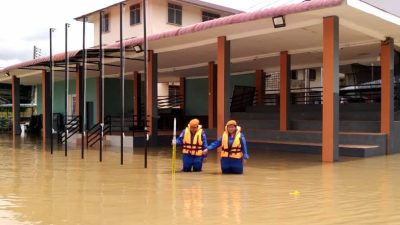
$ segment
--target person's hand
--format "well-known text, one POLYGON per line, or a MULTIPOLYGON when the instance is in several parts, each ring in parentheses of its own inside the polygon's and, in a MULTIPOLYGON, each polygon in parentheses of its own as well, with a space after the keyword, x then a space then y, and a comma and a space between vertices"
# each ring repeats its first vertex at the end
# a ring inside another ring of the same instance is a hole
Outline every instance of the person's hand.
POLYGON ((203 155, 206 155, 206 157, 208 153, 208 149, 203 149, 203 155))
POLYGON ((172 145, 176 145, 176 139, 172 139, 171 144, 172 145))

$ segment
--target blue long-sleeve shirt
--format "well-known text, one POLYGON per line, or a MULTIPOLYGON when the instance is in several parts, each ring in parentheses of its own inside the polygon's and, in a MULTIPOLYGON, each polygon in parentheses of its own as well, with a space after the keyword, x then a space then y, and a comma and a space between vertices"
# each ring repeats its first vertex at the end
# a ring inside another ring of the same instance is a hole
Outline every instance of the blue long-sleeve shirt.
MULTIPOLYGON (((240 141, 241 145, 241 149, 243 153, 243 158, 245 159, 249 159, 249 155, 248 154, 246 141, 245 137, 243 133, 241 133, 240 141)), ((222 136, 217 139, 217 140, 213 142, 209 145, 208 145, 207 149, 210 150, 214 150, 216 149, 222 145, 222 136)), ((228 145, 231 146, 234 140, 235 136, 228 135, 228 145)))
MULTIPOLYGON (((207 139, 204 131, 203 129, 201 133, 202 145, 202 149, 207 149, 208 144, 207 143, 207 139)), ((183 145, 184 133, 185 135, 185 129, 184 129, 177 138, 176 140, 176 144, 179 146, 183 145)), ((192 141, 194 136, 192 133, 191 136, 192 141)))

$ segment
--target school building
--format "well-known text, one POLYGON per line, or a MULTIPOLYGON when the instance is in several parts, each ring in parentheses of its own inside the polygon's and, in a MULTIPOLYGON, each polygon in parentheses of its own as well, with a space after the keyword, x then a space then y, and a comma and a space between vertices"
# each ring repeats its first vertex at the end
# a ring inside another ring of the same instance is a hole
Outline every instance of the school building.
POLYGON ((142 134, 145 129, 149 132, 151 144, 167 143, 171 138, 172 120, 178 117, 178 129, 183 128, 189 119, 196 117, 200 119, 211 139, 223 133, 225 121, 235 118, 243 128, 250 148, 319 153, 323 162, 333 162, 339 159, 339 155, 361 157, 389 154, 400 152, 399 87, 400 66, 399 62, 400 18, 360 0, 312 0, 249 12, 244 12, 196 0, 147 0, 145 21, 142 1, 129 0, 77 17, 83 24, 92 23, 95 29, 94 46, 60 53, 23 62, 0 70, 0 82, 12 85, 12 123, 12 135, 19 135, 21 120, 20 85, 36 87, 36 111, 29 121, 37 125, 44 142, 52 138, 60 143, 78 141, 95 146, 101 139, 105 144, 130 145, 135 141, 135 132, 142 134), (143 34, 146 23, 146 40, 143 34))

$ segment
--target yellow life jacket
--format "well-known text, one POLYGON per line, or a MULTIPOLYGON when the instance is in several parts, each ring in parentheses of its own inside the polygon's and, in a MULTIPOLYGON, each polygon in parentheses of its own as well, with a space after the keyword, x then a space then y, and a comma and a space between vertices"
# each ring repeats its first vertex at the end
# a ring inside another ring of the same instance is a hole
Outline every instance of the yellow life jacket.
POLYGON ((182 153, 185 154, 189 154, 193 156, 202 156, 203 152, 203 149, 202 144, 203 144, 201 135, 202 133, 202 129, 200 125, 199 128, 195 134, 193 138, 193 142, 192 142, 190 129, 188 126, 185 130, 183 141, 183 149, 182 153))
POLYGON ((231 158, 240 159, 243 157, 243 152, 242 152, 240 139, 241 135, 240 131, 240 127, 238 125, 236 132, 233 142, 231 147, 229 147, 228 142, 229 138, 229 134, 226 128, 225 129, 225 130, 222 137, 222 145, 221 158, 223 157, 227 157, 231 158))

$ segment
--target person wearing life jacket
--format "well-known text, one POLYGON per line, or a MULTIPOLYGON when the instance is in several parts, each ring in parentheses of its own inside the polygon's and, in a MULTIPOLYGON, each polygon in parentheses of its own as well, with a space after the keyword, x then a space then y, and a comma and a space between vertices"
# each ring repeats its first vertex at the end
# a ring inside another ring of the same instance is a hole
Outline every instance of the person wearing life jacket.
POLYGON ((229 120, 225 126, 225 130, 222 136, 208 146, 205 152, 206 155, 208 150, 214 150, 222 146, 222 149, 220 154, 221 158, 221 169, 223 174, 233 173, 234 174, 243 174, 243 159, 249 159, 249 156, 247 150, 246 140, 244 135, 241 131, 241 128, 237 124, 236 120, 229 120))
POLYGON ((177 145, 182 145, 182 149, 183 171, 188 172, 192 171, 192 167, 194 172, 200 172, 202 169, 203 157, 204 151, 207 147, 207 139, 205 133, 202 128, 198 119, 192 119, 189 123, 187 127, 180 133, 179 137, 177 137, 176 142, 177 145))

